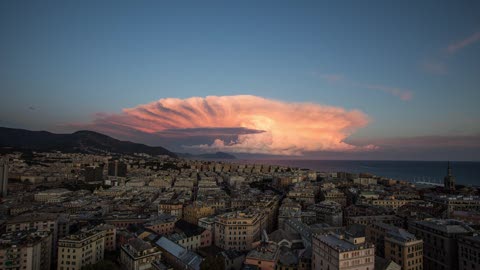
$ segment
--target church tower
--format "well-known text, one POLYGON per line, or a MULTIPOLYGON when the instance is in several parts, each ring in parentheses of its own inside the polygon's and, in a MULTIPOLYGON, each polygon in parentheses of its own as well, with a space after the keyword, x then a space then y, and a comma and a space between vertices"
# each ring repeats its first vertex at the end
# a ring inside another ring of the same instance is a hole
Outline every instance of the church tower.
POLYGON ((451 165, 450 167, 450 162, 448 162, 447 174, 444 179, 444 187, 447 191, 448 190, 454 191, 455 189, 455 178, 452 174, 451 165))

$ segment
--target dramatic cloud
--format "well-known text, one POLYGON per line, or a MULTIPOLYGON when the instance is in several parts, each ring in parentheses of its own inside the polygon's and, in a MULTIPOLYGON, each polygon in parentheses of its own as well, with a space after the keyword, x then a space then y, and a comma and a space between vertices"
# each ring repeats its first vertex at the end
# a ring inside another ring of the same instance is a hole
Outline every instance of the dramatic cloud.
POLYGON ((475 32, 477 33, 474 33, 470 36, 464 39, 451 44, 447 47, 447 51, 452 54, 466 47, 479 41, 480 41, 480 32, 475 32))
POLYGON ((240 95, 238 96, 222 96, 194 97, 185 99, 169 98, 161 99, 151 103, 123 110, 121 114, 97 114, 96 118, 89 128, 115 135, 134 138, 140 134, 146 134, 163 139, 180 139, 185 148, 207 151, 219 151, 284 155, 301 155, 306 152, 317 151, 353 151, 376 148, 371 145, 359 148, 343 141, 355 131, 368 123, 368 117, 363 113, 356 110, 348 111, 342 108, 309 103, 294 103, 278 101, 255 96, 240 95), (188 143, 190 137, 202 138, 204 143, 188 143))

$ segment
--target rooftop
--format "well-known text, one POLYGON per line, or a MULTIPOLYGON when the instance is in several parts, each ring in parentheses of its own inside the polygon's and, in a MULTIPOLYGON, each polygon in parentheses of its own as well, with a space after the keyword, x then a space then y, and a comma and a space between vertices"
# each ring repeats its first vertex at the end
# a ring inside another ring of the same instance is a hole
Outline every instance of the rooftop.
POLYGON ((23 246, 36 243, 37 242, 41 239, 50 235, 50 232, 45 231, 29 230, 27 231, 21 231, 8 233, 0 235, 0 248, 7 247, 7 248, 13 245, 19 246, 23 246))
POLYGON ((14 217, 6 222, 8 223, 6 224, 12 224, 26 222, 32 222, 50 220, 54 220, 58 219, 56 214, 46 213, 27 213, 14 217))
POLYGON ((252 250, 247 254, 246 258, 251 259, 258 260, 275 261, 278 256, 279 250, 277 245, 273 243, 262 243, 261 245, 256 248, 252 250))
MULTIPOLYGON (((122 248, 132 255, 137 256, 141 256, 144 252, 153 248, 153 247, 150 243, 138 238, 133 238, 135 239, 130 239, 127 244, 125 244, 122 248)), ((154 253, 156 249, 157 252, 159 250, 156 246, 154 251, 153 249, 154 253)))
POLYGON ((413 223, 416 224, 436 230, 441 232, 455 234, 474 232, 475 230, 469 226, 469 225, 462 221, 451 219, 428 219, 430 220, 416 221, 413 223))
POLYGON ((200 269, 200 265, 203 259, 198 255, 194 252, 188 250, 165 237, 161 237, 156 243, 157 247, 158 246, 178 259, 186 265, 190 266, 193 269, 200 269))
POLYGON ((69 235, 59 240, 59 242, 62 241, 83 241, 87 239, 88 238, 100 233, 104 233, 104 231, 94 228, 87 230, 83 230, 77 233, 69 235))
POLYGON ((316 238, 330 247, 340 252, 350 251, 355 250, 373 247, 371 244, 364 242, 360 244, 354 244, 351 242, 344 239, 343 236, 335 234, 325 234, 327 235, 322 235, 316 236, 316 238))

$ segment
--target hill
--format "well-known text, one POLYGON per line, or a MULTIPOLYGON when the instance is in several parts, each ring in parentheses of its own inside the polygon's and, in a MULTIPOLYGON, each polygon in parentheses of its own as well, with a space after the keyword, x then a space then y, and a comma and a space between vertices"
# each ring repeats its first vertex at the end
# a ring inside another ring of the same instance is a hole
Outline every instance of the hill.
POLYGON ((100 133, 86 130, 78 131, 71 134, 57 134, 45 131, 29 131, 29 130, 0 127, 0 147, 9 147, 18 150, 49 151, 74 152, 98 154, 107 152, 121 154, 145 153, 151 155, 167 155, 171 157, 176 157, 175 154, 162 147, 154 147, 128 141, 121 141, 100 133))

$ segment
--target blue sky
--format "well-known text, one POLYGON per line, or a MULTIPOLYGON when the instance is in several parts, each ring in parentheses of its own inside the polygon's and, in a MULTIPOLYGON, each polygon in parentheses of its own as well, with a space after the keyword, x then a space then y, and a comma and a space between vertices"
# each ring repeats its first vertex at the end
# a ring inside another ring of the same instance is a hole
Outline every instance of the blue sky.
POLYGON ((5 126, 56 131, 69 131, 64 125, 94 121, 97 112, 120 113, 123 108, 131 108, 163 98, 182 98, 247 94, 288 102, 308 102, 360 110, 370 117, 370 123, 350 136, 352 140, 368 140, 405 137, 432 136, 477 136, 480 132, 480 38, 475 37, 480 31, 480 1, 231 1, 178 3, 159 1, 0 1, 0 87, 3 96, 0 100, 0 125, 5 126), (403 100, 392 93, 392 89, 411 93, 411 98, 403 100), (461 46, 448 49, 455 44, 461 46))

